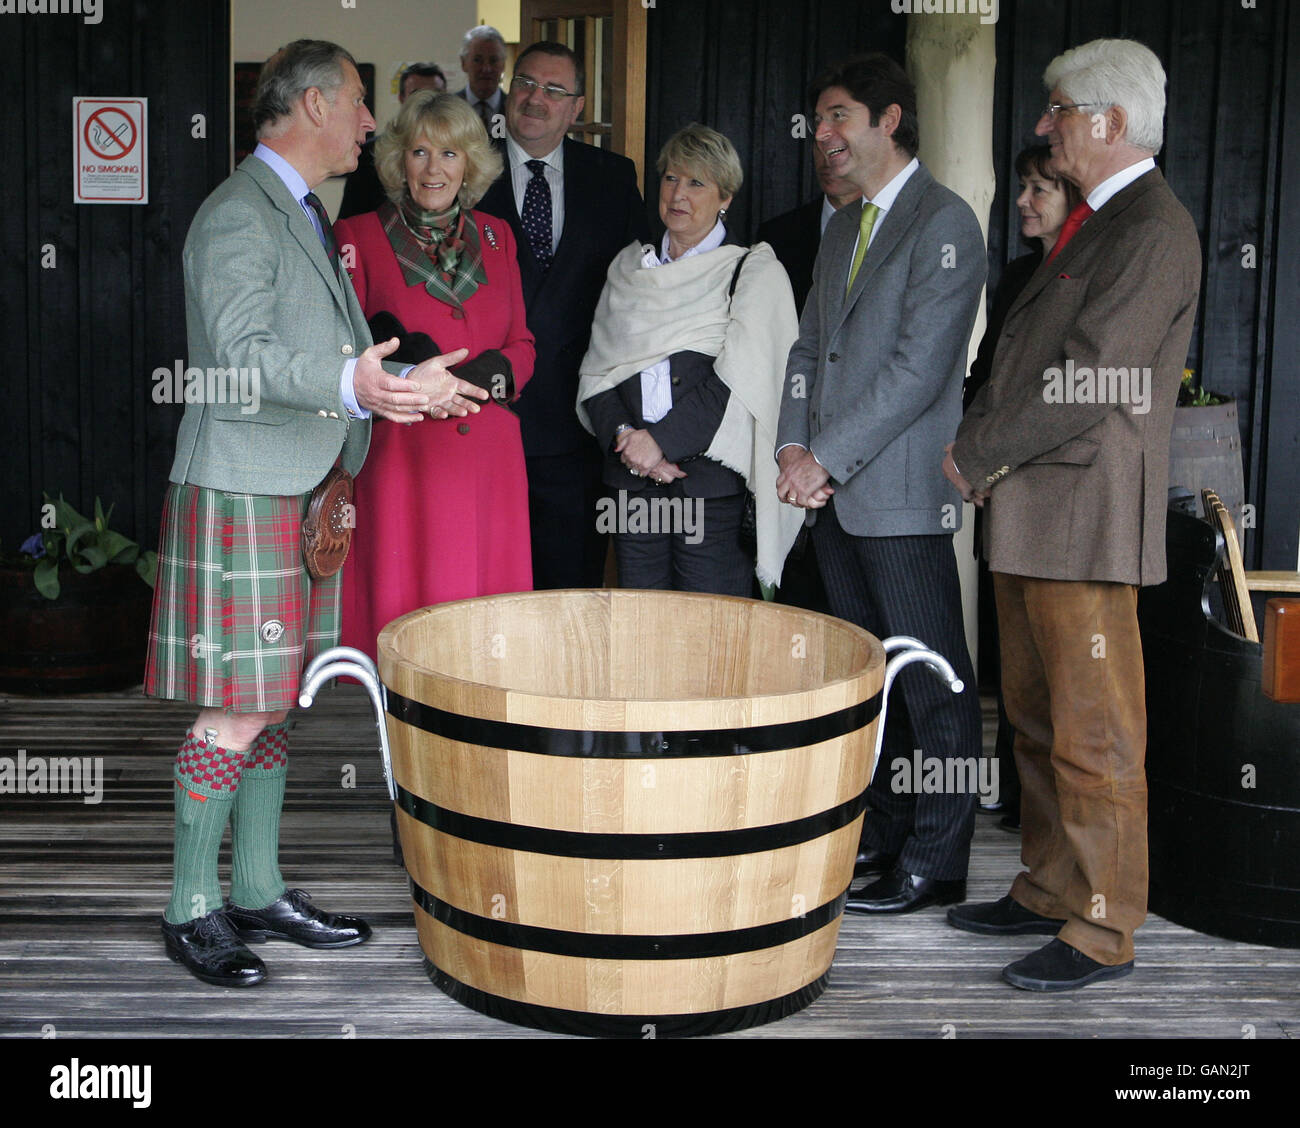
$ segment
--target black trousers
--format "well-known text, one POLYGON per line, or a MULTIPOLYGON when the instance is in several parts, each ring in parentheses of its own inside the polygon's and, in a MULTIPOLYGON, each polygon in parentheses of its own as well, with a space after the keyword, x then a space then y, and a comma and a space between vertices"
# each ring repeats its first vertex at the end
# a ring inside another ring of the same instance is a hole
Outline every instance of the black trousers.
POLYGON ((660 489, 639 491, 628 498, 628 507, 639 504, 670 503, 676 514, 689 505, 692 516, 690 532, 681 524, 654 532, 618 532, 614 539, 620 587, 701 592, 748 597, 752 591, 754 559, 741 545, 739 539, 746 493, 707 499, 686 497, 679 482, 660 489))
POLYGON ((819 514, 811 532, 832 612, 883 639, 892 635, 912 635, 945 657, 965 684, 962 694, 954 694, 919 663, 906 668, 896 679, 890 697, 884 743, 868 797, 862 837, 864 845, 898 856, 907 872, 942 880, 954 880, 966 877, 978 790, 972 784, 982 751, 982 727, 977 688, 964 634, 960 593, 952 535, 926 535, 872 538, 847 535, 839 524, 832 501, 819 514), (939 761, 933 772, 915 773, 915 748, 921 748, 923 766, 939 761), (908 762, 906 769, 894 765, 899 757, 908 762))
POLYGON ((596 529, 597 503, 606 491, 601 481, 603 460, 593 441, 588 448, 562 455, 526 457, 529 492, 529 509, 534 590, 603 587, 608 538, 596 529))

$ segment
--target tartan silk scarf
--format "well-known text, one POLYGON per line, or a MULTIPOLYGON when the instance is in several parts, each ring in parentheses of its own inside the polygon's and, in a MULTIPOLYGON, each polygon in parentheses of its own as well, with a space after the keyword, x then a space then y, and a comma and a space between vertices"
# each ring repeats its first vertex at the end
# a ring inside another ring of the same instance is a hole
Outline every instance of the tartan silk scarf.
POLYGON ((406 195, 400 208, 387 201, 380 206, 378 214, 408 286, 423 284, 432 297, 452 306, 457 320, 464 317, 462 305, 486 280, 478 229, 472 213, 456 202, 446 213, 422 212, 406 195))

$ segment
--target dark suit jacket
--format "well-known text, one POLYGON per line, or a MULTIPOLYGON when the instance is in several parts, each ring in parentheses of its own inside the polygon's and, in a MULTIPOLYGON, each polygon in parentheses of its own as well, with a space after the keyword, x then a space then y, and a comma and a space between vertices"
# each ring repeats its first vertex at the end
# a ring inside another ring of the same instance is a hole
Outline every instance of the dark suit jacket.
POLYGON ((632 241, 648 242, 649 231, 644 204, 636 184, 635 166, 627 158, 568 138, 564 139, 564 229, 550 268, 542 271, 533 255, 516 206, 508 165, 478 205, 485 211, 508 221, 516 237, 528 324, 536 340, 537 356, 533 377, 515 406, 521 419, 524 448, 527 456, 547 456, 573 453, 589 446, 591 439, 577 419, 575 408, 580 364, 588 347, 591 324, 611 260, 632 241))
POLYGON ((346 179, 342 200, 337 218, 344 219, 376 210, 387 198, 376 171, 374 149, 376 141, 372 138, 361 147, 357 167, 346 179))
POLYGON ((739 492, 745 487, 742 476, 710 458, 700 457, 711 442, 722 421, 731 393, 713 369, 714 358, 698 352, 684 351, 669 356, 673 406, 660 421, 647 425, 642 414, 642 395, 640 374, 634 374, 620 384, 584 402, 605 456, 604 482, 612 488, 636 491, 654 487, 646 478, 633 476, 612 449, 615 429, 625 422, 647 430, 663 450, 666 459, 678 463, 687 476, 678 480, 686 497, 725 497, 739 492))
POLYGON ((765 222, 758 228, 756 241, 769 243, 789 275, 797 311, 801 313, 812 282, 813 269, 821 239, 821 218, 825 196, 819 195, 815 200, 765 222))
POLYGON ((953 456, 960 473, 977 489, 989 491, 985 544, 991 570, 1036 578, 1149 585, 1165 580, 1165 522, 1170 433, 1179 384, 1196 313, 1201 271, 1200 243, 1193 220, 1155 168, 1111 197, 1083 226, 1052 263, 1041 264, 1011 306, 994 354, 992 377, 977 396, 958 430, 953 456), (1146 381, 1147 402, 1101 402, 1059 402, 1045 393, 1051 369, 1065 370, 1070 361, 1075 383, 1083 370, 1126 369, 1146 381))

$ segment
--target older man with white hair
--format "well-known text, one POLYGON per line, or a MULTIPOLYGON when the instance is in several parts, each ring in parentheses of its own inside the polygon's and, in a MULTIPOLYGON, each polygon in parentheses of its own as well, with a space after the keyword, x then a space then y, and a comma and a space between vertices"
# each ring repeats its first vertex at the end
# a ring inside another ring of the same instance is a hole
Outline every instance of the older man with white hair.
POLYGON ((499 86, 505 68, 506 52, 504 39, 497 29, 488 25, 480 25, 466 31, 460 51, 461 66, 467 77, 467 86, 455 93, 466 100, 480 117, 491 137, 493 116, 504 112, 504 93, 499 86))
POLYGON ((1202 260, 1195 223, 1167 185, 1152 159, 1162 146, 1165 73, 1155 54, 1129 40, 1095 40, 1053 59, 1044 76, 1050 99, 1035 130, 1050 141, 1053 171, 1076 184, 1085 198, 1070 214, 1055 247, 1031 278, 1005 318, 990 380, 970 407, 943 467, 965 497, 987 506, 985 548, 994 577, 1001 639, 1002 683, 1022 783, 1023 871, 1000 901, 951 908, 949 924, 985 935, 1048 934, 1055 940, 1003 969, 1003 979, 1024 990, 1059 991, 1129 974, 1134 966, 1133 933, 1145 918, 1148 885, 1144 670, 1136 613, 1138 587, 1165 580, 1165 522, 1169 440, 1177 391, 1197 310, 1202 260))

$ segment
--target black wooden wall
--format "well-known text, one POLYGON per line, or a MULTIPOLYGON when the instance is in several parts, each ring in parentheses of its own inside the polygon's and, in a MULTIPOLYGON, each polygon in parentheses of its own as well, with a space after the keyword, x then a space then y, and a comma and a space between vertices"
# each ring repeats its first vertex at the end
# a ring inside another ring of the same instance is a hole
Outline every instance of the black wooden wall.
POLYGON ((100 24, 89 25, 78 15, 6 15, 0 18, 0 147, 9 162, 0 214, 0 338, 6 342, 0 435, 5 471, 0 477, 0 544, 10 550, 37 528, 41 490, 63 494, 87 511, 97 495, 116 506, 114 526, 156 548, 159 515, 181 407, 153 404, 151 372, 186 356, 181 250, 191 218, 204 197, 228 174, 229 0, 180 5, 169 0, 105 0, 100 24), (149 205, 73 205, 73 96, 148 97, 149 205), (42 267, 42 246, 55 246, 55 267, 42 267), (195 114, 204 114, 206 139, 193 137, 195 114))
MULTIPOLYGON (((1300 502, 1300 233, 1280 220, 1300 215, 1300 148, 1294 123, 1300 120, 1300 7, 1281 0, 1002 0, 996 30, 994 162, 998 185, 989 225, 990 295, 1005 262, 1021 252, 1015 208, 1014 155, 1031 137, 1045 95, 1040 76, 1052 58, 1070 46, 1105 35, 1141 39, 1161 57, 1169 76, 1165 150, 1157 160, 1198 225, 1205 259, 1202 306, 1189 361, 1212 388, 1238 398, 1248 499, 1256 505, 1257 529, 1246 538, 1248 567, 1295 568, 1300 502)), ((653 162, 664 139, 692 118, 723 130, 739 149, 749 180, 733 208, 731 223, 743 239, 751 236, 758 223, 813 197, 810 142, 791 138, 791 115, 810 112, 803 93, 821 64, 856 51, 877 49, 904 61, 907 17, 894 14, 889 0, 819 0, 795 6, 783 0, 756 0, 743 6, 722 0, 704 0, 691 4, 660 4, 650 11, 646 191, 656 193, 653 162)))

